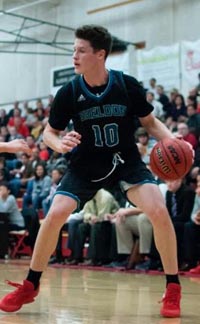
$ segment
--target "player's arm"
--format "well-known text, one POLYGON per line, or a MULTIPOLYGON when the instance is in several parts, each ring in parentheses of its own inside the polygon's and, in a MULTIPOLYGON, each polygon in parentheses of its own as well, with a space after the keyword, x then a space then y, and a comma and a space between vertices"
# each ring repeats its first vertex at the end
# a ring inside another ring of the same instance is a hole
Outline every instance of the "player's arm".
POLYGON ((158 140, 161 140, 165 138, 173 138, 175 137, 171 132, 161 121, 156 118, 151 114, 148 114, 148 115, 144 117, 140 117, 139 119, 142 125, 147 131, 147 132, 158 140))
POLYGON ((9 142, 4 142, 0 143, 0 152, 13 153, 24 152, 28 154, 32 153, 28 145, 25 140, 21 139, 16 139, 9 142))

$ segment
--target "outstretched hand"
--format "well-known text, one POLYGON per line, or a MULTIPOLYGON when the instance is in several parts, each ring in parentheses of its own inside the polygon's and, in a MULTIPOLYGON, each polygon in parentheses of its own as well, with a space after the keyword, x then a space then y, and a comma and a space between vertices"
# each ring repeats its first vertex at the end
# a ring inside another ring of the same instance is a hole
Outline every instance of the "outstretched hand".
POLYGON ((28 145, 26 141, 23 139, 16 139, 11 141, 3 144, 5 144, 5 147, 4 151, 10 153, 14 153, 23 152, 29 154, 31 154, 31 150, 28 145))

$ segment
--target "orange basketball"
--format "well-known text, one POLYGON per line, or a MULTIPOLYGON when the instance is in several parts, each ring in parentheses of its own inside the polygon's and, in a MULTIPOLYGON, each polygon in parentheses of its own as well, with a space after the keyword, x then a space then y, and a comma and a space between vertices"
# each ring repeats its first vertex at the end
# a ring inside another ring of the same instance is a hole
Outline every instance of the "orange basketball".
POLYGON ((192 151, 189 146, 184 140, 180 139, 170 139, 166 138, 166 139, 159 141, 153 148, 150 155, 150 164, 152 172, 157 175, 161 179, 166 181, 169 180, 176 180, 185 176, 189 171, 192 165, 193 161, 193 156, 192 151))

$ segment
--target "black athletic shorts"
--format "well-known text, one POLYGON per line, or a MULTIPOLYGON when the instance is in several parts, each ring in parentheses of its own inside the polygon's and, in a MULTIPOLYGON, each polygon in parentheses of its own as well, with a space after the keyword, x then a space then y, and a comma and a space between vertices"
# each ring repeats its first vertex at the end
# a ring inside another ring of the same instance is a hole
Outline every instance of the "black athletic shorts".
MULTIPOLYGON (((104 179, 93 183, 93 180, 98 180, 86 176, 87 172, 86 172, 81 168, 77 168, 69 167, 57 188, 56 194, 60 194, 65 195, 71 197, 76 200, 80 208, 82 208, 86 202, 93 198, 97 191, 102 188, 112 191, 112 188, 117 187, 124 193, 126 193, 128 189, 137 184, 152 183, 157 183, 153 176, 149 170, 144 163, 140 159, 136 162, 131 160, 124 163, 125 164, 120 163, 117 165, 115 170, 108 176, 104 179)), ((87 165, 88 171, 101 166, 87 165)), ((107 175, 105 172, 105 176, 107 175)))

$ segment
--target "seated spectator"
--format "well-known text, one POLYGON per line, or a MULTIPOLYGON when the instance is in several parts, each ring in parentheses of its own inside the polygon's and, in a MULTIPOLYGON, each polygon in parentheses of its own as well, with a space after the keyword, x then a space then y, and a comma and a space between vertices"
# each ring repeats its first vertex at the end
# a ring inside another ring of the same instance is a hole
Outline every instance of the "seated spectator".
POLYGON ((197 107, 194 106, 194 104, 189 104, 187 107, 187 113, 188 117, 187 124, 189 128, 189 131, 193 133, 196 137, 200 136, 200 114, 197 113, 197 107))
POLYGON ((149 165, 150 161, 150 154, 152 149, 156 142, 157 141, 152 138, 150 138, 148 133, 147 132, 143 127, 139 127, 136 131, 135 133, 136 143, 137 145, 143 161, 145 162, 145 164, 149 165))
POLYGON ((53 169, 51 173, 51 177, 52 181, 49 194, 45 199, 43 199, 42 203, 42 207, 44 215, 45 216, 46 216, 51 205, 53 197, 56 191, 56 189, 63 175, 63 174, 62 170, 58 169, 53 169))
POLYGON ((9 118, 7 114, 6 113, 5 109, 0 109, 0 128, 3 126, 7 126, 9 118))
POLYGON ((156 91, 158 96, 157 100, 163 105, 163 110, 166 111, 167 111, 167 109, 169 105, 169 99, 165 92, 164 91, 164 87, 161 85, 157 85, 156 87, 156 91))
POLYGON ((34 176, 34 180, 29 180, 27 186, 27 190, 23 197, 23 209, 29 208, 30 206, 37 210, 41 208, 42 208, 42 202, 49 194, 51 186, 51 178, 47 174, 45 166, 42 164, 37 164, 35 168, 34 176))
POLYGON ((177 130, 178 134, 182 136, 183 139, 191 144, 194 150, 195 150, 198 144, 198 141, 195 135, 189 131, 188 125, 187 124, 183 122, 179 122, 177 125, 177 130))
POLYGON ((86 203, 83 209, 84 213, 84 223, 79 224, 78 233, 78 242, 76 242, 76 246, 73 247, 74 255, 74 260, 70 263, 77 264, 83 260, 83 250, 85 242, 89 237, 88 261, 86 261, 86 265, 97 265, 110 262, 109 257, 111 230, 111 223, 107 219, 105 222, 105 215, 116 212, 119 207, 118 203, 110 193, 104 189, 100 189, 92 199, 86 203))
POLYGON ((48 161, 50 156, 49 152, 46 145, 42 140, 39 144, 39 150, 40 148, 39 156, 42 161, 48 161))
POLYGON ((0 129, 0 135, 4 137, 6 143, 7 142, 9 141, 9 135, 10 137, 9 132, 7 126, 1 126, 0 129))
POLYGON ((44 117, 45 119, 45 115, 44 108, 42 107, 38 107, 36 111, 36 115, 39 121, 43 121, 44 117))
POLYGON ((32 150, 38 146, 36 145, 34 137, 31 135, 30 135, 26 137, 26 141, 30 149, 32 150))
POLYGON ((37 117, 36 117, 32 108, 28 108, 27 111, 26 118, 24 124, 28 127, 30 132, 31 132, 32 128, 33 128, 34 124, 37 120, 37 117))
POLYGON ((16 129, 18 134, 19 134, 24 138, 26 138, 30 133, 29 129, 22 120, 22 118, 20 117, 16 117, 18 116, 12 118, 14 118, 14 125, 13 125, 16 129))
POLYGON ((181 94, 177 94, 175 98, 175 99, 174 103, 172 103, 170 108, 167 113, 166 118, 165 124, 173 131, 176 129, 177 122, 185 122, 187 119, 187 110, 183 96, 181 94))
POLYGON ((4 178, 0 180, 9 181, 10 177, 9 169, 7 168, 6 163, 5 157, 0 157, 0 168, 1 176, 4 178))
POLYGON ((48 97, 48 102, 45 108, 45 116, 48 117, 50 109, 51 109, 54 98, 54 97, 51 93, 48 97))
POLYGON ((13 112, 13 116, 9 118, 8 122, 7 126, 8 124, 8 128, 9 127, 15 126, 15 118, 18 118, 21 122, 22 125, 25 121, 25 118, 21 116, 21 111, 20 109, 16 107, 17 108, 14 108, 13 112))
POLYGON ((147 91, 146 96, 147 102, 148 102, 154 107, 154 111, 153 109, 152 114, 154 115, 161 120, 162 120, 164 116, 164 112, 162 103, 157 100, 155 100, 155 96, 153 92, 147 91))
POLYGON ((10 194, 9 184, 7 182, 4 182, 0 183, 0 208, 1 212, 8 213, 8 225, 9 231, 16 230, 21 230, 25 228, 24 218, 23 217, 18 208, 16 200, 14 196, 10 194))
POLYGON ((192 105, 196 108, 194 109, 197 109, 197 97, 194 93, 194 95, 190 94, 187 98, 186 100, 187 106, 188 108, 188 105, 192 105))
POLYGON ((42 162, 45 166, 46 165, 45 161, 42 161, 39 156, 39 152, 40 152, 38 147, 37 146, 34 148, 32 148, 32 153, 30 157, 30 161, 32 165, 32 166, 34 169, 39 162, 41 164, 42 162))
POLYGON ((155 97, 156 101, 158 98, 157 90, 156 86, 157 80, 155 78, 151 78, 149 81, 149 89, 148 87, 147 91, 153 93, 155 97))
POLYGON ((152 236, 152 226, 146 215, 139 208, 131 206, 128 201, 125 208, 120 208, 117 212, 112 215, 108 215, 109 219, 115 220, 115 224, 117 241, 117 248, 118 254, 121 254, 129 256, 129 261, 126 267, 128 269, 134 268, 136 264, 144 259, 149 256, 151 246, 152 236), (136 244, 139 239, 139 245, 136 244))
POLYGON ((29 181, 34 178, 34 167, 33 169, 32 164, 29 160, 29 156, 26 153, 22 153, 20 158, 19 159, 20 163, 19 167, 11 170, 10 173, 12 175, 12 179, 9 182, 12 194, 16 197, 18 197, 20 192, 20 189, 26 189, 28 181, 29 181))
POLYGON ((14 126, 10 126, 8 129, 9 134, 8 141, 10 141, 16 139, 23 139, 23 136, 19 133, 18 132, 16 127, 14 126))
POLYGON ((15 108, 16 109, 19 109, 21 112, 21 109, 19 107, 19 102, 17 101, 14 102, 14 106, 11 110, 10 108, 8 115, 10 117, 8 118, 13 117, 14 113, 15 108))
POLYGON ((66 171, 67 167, 67 159, 61 154, 57 152, 53 151, 48 161, 47 162, 47 166, 48 174, 52 172, 52 170, 56 168, 61 170, 66 171))
POLYGON ((36 141, 37 141, 37 140, 42 132, 44 128, 44 127, 41 121, 40 122, 37 116, 35 123, 34 121, 34 123, 31 131, 31 135, 33 136, 36 141))
POLYGON ((196 264, 200 259, 199 247, 200 241, 200 173, 197 177, 197 185, 195 199, 190 221, 185 224, 184 239, 185 260, 186 260, 185 268, 182 270, 187 270, 192 269, 190 273, 200 274, 200 266, 196 264), (191 268, 196 267, 193 269, 191 268))

